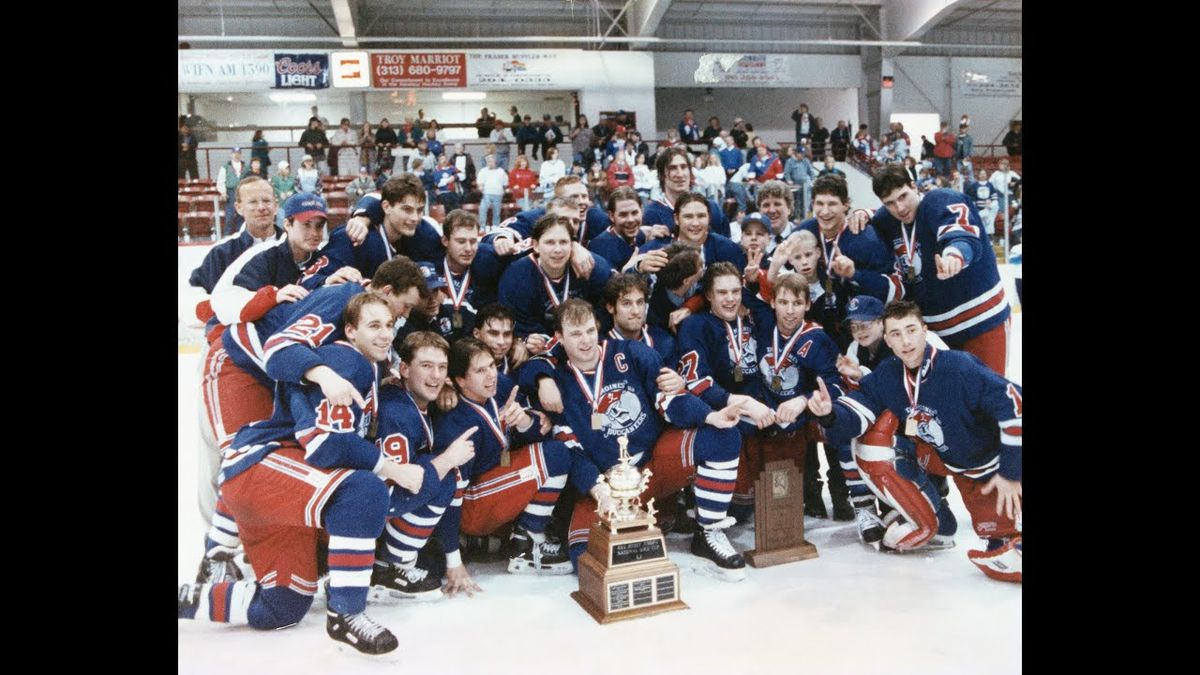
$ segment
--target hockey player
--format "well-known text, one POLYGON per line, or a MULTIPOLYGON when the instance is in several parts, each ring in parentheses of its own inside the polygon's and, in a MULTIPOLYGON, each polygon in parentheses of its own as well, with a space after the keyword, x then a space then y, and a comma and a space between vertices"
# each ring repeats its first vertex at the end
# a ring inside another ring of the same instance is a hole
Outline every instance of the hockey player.
MULTIPOLYGON (((612 224, 607 230, 591 240, 587 246, 590 251, 608 261, 614 270, 627 271, 631 269, 648 274, 656 273, 666 262, 666 254, 658 253, 636 255, 639 248, 648 241, 642 225, 642 208, 637 193, 631 188, 622 187, 613 191, 608 201, 608 211, 612 224)), ((659 236, 669 236, 665 226, 654 226, 660 228, 659 236)))
POLYGON ((613 276, 606 285, 604 291, 605 308, 612 317, 614 326, 607 334, 607 338, 638 341, 655 350, 664 363, 675 363, 675 338, 665 330, 657 326, 651 326, 646 324, 648 287, 646 280, 638 275, 626 273, 613 276))
POLYGON ((755 324, 751 318, 743 316, 742 270, 725 261, 708 265, 702 279, 703 293, 709 304, 709 310, 687 318, 679 325, 677 351, 680 355, 677 370, 685 379, 688 389, 714 409, 722 409, 730 405, 738 405, 759 429, 764 428, 775 422, 774 410, 745 394, 750 392, 749 381, 759 373, 756 355, 755 324))
POLYGON ((461 467, 462 476, 468 483, 463 495, 461 509, 451 508, 438 528, 438 539, 444 543, 448 560, 459 560, 459 533, 475 536, 487 536, 511 522, 514 526, 505 551, 509 573, 568 574, 572 571, 565 546, 546 537, 547 523, 566 481, 572 453, 562 441, 550 439, 550 420, 546 413, 528 410, 517 398, 518 387, 498 373, 491 351, 479 340, 467 337, 451 346, 448 371, 459 393, 458 404, 435 423, 436 438, 455 438, 464 429, 477 425, 483 432, 476 436, 476 455, 461 467))
POLYGON ((826 429, 828 440, 836 445, 861 436, 855 451, 858 466, 875 494, 898 510, 902 517, 889 525, 881 544, 902 551, 923 547, 936 535, 947 510, 929 479, 929 474, 953 476, 978 535, 988 540, 986 551, 970 550, 968 556, 989 578, 1021 582, 1021 450, 1022 388, 993 372, 975 356, 954 350, 940 350, 927 344, 927 328, 915 303, 900 300, 889 304, 884 312, 884 338, 894 354, 861 380, 859 389, 833 401, 822 380, 808 407, 826 429), (897 430, 913 444, 896 442, 897 430))
MULTIPOLYGON (((885 167, 873 179, 872 189, 884 204, 870 219, 882 241, 891 243, 895 256, 894 272, 887 276, 889 285, 886 300, 911 299, 921 308, 930 328, 952 347, 975 354, 1002 377, 1006 368, 1010 308, 996 264, 995 255, 974 206, 963 194, 941 187, 921 196, 902 167, 885 167)), ((867 211, 854 211, 852 229, 867 221, 867 211)))
POLYGON ((619 340, 598 341, 598 323, 591 305, 572 298, 555 311, 555 337, 563 346, 566 359, 555 363, 552 371, 537 376, 552 379, 562 393, 563 412, 553 414, 556 439, 565 441, 574 449, 569 481, 581 495, 572 516, 568 538, 573 565, 586 548, 589 527, 593 524, 598 504, 602 510, 612 502, 607 484, 596 482, 601 474, 616 464, 619 455, 618 436, 629 438, 628 450, 636 466, 649 466, 653 473, 642 499, 663 498, 682 489, 694 474, 698 527, 690 550, 707 561, 703 569, 725 580, 737 581, 744 578, 744 559, 729 543, 723 530, 734 523, 726 514, 736 475, 738 459, 737 405, 715 411, 687 392, 669 393, 659 390, 655 380, 667 370, 655 352, 638 342, 619 340))
POLYGON ((679 324, 692 313, 702 311, 704 307, 704 298, 699 292, 699 283, 704 270, 704 265, 699 249, 693 245, 681 242, 675 242, 660 251, 669 259, 658 273, 648 303, 649 308, 647 318, 649 324, 675 332, 679 324))
MULTIPOLYGON (((816 377, 825 377, 838 396, 836 360, 839 350, 822 326, 805 318, 809 305, 809 285, 800 274, 783 276, 775 289, 773 301, 769 304, 745 292, 744 299, 754 321, 755 360, 757 367, 749 389, 751 396, 774 410, 774 424, 759 430, 743 428, 743 450, 734 502, 750 505, 753 486, 761 467, 759 460, 768 461, 804 455, 805 515, 827 517, 821 495, 816 439, 805 433, 807 418, 807 397, 816 387, 816 377)), ((836 453, 831 451, 829 471, 830 490, 836 520, 849 520, 853 518, 836 453)))
MULTIPOLYGON (((422 293, 427 291, 417 266, 407 258, 399 257, 380 266, 372 280, 366 286, 350 283, 319 289, 298 302, 277 306, 258 321, 237 324, 222 335, 220 346, 215 345, 206 358, 201 386, 207 424, 221 454, 229 448, 234 436, 243 426, 270 417, 273 403, 272 389, 276 381, 318 384, 326 395, 338 405, 365 404, 347 380, 323 365, 315 348, 342 338, 341 316, 350 298, 365 291, 378 294, 385 299, 395 317, 406 317, 422 293)), ((239 544, 238 526, 218 499, 197 581, 217 581, 228 576, 241 578, 233 556, 239 544)))
POLYGON ((594 268, 589 276, 580 278, 571 267, 573 252, 572 239, 574 231, 569 220, 561 216, 547 215, 537 222, 531 236, 534 242, 534 254, 511 264, 501 277, 499 291, 499 302, 513 309, 516 319, 515 333, 520 337, 538 335, 539 339, 527 343, 533 353, 540 351, 552 332, 552 310, 569 298, 583 297, 590 302, 599 302, 602 296, 602 289, 613 272, 605 259, 597 257, 583 248, 583 255, 593 258, 594 268))
POLYGON ((492 303, 480 309, 472 336, 484 343, 495 358, 497 367, 500 374, 510 377, 514 375, 516 370, 528 359, 529 355, 522 341, 514 340, 514 318, 512 312, 506 307, 497 303, 492 303))
MULTIPOLYGON (((662 196, 647 202, 643 217, 643 224, 648 226, 663 225, 669 228, 673 234, 677 231, 677 219, 675 212, 678 207, 677 202, 682 195, 691 191, 695 182, 690 155, 685 145, 676 145, 659 152, 655 161, 659 183, 662 187, 662 196)), ((730 237, 730 226, 719 204, 712 200, 701 197, 701 201, 707 207, 708 219, 712 231, 726 238, 730 237)))
POLYGON ((393 318, 387 301, 377 294, 362 294, 347 305, 343 319, 346 339, 317 350, 324 363, 351 384, 360 399, 351 405, 334 404, 315 384, 280 386, 273 415, 269 420, 244 428, 226 454, 222 470, 222 490, 241 527, 258 578, 252 580, 181 586, 179 594, 179 618, 249 625, 262 631, 296 625, 308 611, 318 584, 317 543, 322 529, 329 534, 327 634, 369 656, 393 652, 399 644, 391 632, 365 615, 367 584, 377 536, 388 513, 412 505, 412 500, 397 499, 397 487, 389 491, 380 477, 428 498, 449 501, 453 484, 392 461, 371 442, 363 438, 375 417, 378 362, 386 359, 391 340, 393 318))
POLYGON ((451 342, 465 336, 469 336, 475 325, 475 318, 478 308, 487 303, 495 301, 500 273, 500 264, 491 245, 480 242, 479 222, 476 215, 467 211, 455 210, 448 213, 442 225, 443 233, 442 242, 446 249, 444 259, 434 263, 447 283, 447 296, 443 301, 449 311, 451 332, 445 337, 451 342))
POLYGON ((369 193, 360 199, 347 225, 332 232, 316 263, 305 273, 317 276, 327 275, 347 265, 355 267, 363 278, 371 277, 379 265, 399 254, 406 255, 416 261, 438 262, 444 254, 444 247, 436 223, 429 218, 422 216, 426 194, 420 179, 411 174, 403 173, 394 176, 385 183, 381 191, 369 193))
MULTIPOLYGON (((225 325, 258 320, 278 303, 299 301, 310 291, 302 284, 313 283, 314 277, 302 274, 315 260, 324 238, 327 219, 327 206, 322 196, 304 192, 293 195, 283 206, 287 236, 275 244, 244 254, 229 267, 213 291, 210 304, 218 320, 225 325)), ((351 267, 330 277, 332 284, 357 276, 351 267)))
POLYGON ((441 275, 438 268, 431 263, 422 262, 418 264, 429 292, 414 309, 408 320, 397 329, 394 344, 397 350, 405 338, 410 334, 420 331, 430 331, 438 334, 448 341, 453 331, 451 306, 445 303, 448 298, 448 284, 441 275))
POLYGON ((813 233, 821 245, 819 251, 823 264, 820 278, 824 292, 821 300, 824 306, 823 325, 840 348, 844 349, 853 339, 842 329, 848 300, 855 295, 866 293, 882 299, 887 293, 887 286, 884 276, 891 270, 892 258, 886 246, 870 228, 856 234, 846 229, 846 217, 851 205, 847 185, 843 176, 827 175, 816 179, 812 188, 814 217, 800 223, 798 227, 813 233))
POLYGON ((676 241, 691 244, 700 248, 702 253, 702 259, 707 266, 720 261, 732 262, 740 271, 746 266, 745 254, 738 245, 719 233, 710 230, 710 216, 705 197, 699 193, 685 192, 674 203, 673 217, 676 224, 675 235, 672 239, 664 238, 651 240, 638 249, 640 253, 645 253, 666 247, 676 241))
MULTIPOLYGON (((600 205, 593 205, 586 185, 579 176, 567 175, 556 180, 553 190, 553 197, 566 200, 574 209, 573 218, 576 229, 576 238, 581 247, 586 246, 591 240, 605 231, 611 225, 609 216, 600 205)), ((501 223, 492 236, 499 254, 506 255, 510 252, 511 247, 530 237, 535 224, 550 211, 548 202, 546 207, 532 209, 520 212, 501 223), (508 240, 504 244, 499 240, 508 240)))
MULTIPOLYGON (((397 373, 404 388, 390 383, 380 387, 380 416, 378 435, 380 447, 392 461, 423 466, 426 473, 436 472, 438 479, 447 481, 451 488, 444 499, 417 505, 405 512, 392 514, 387 521, 371 577, 372 595, 375 599, 402 598, 433 600, 462 591, 472 592, 477 589, 458 556, 447 555, 446 567, 447 585, 441 588, 441 577, 418 565, 418 554, 448 511, 459 509, 462 501, 461 491, 465 484, 459 469, 474 456, 476 444, 481 441, 478 425, 464 426, 455 437, 443 437, 443 443, 437 444, 429 407, 441 393, 446 376, 448 346, 442 336, 423 330, 408 335, 398 349, 399 361, 397 373)), ((451 542, 442 540, 443 549, 449 551, 451 542)), ((452 548, 458 549, 456 536, 452 548)))

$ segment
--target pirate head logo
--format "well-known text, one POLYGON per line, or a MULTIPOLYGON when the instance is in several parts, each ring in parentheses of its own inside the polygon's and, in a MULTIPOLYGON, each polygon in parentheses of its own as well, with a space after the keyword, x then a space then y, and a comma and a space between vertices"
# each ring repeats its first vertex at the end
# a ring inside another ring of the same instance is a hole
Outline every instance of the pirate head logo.
POLYGON ((775 366, 775 358, 773 354, 768 354, 759 361, 759 370, 764 380, 771 389, 777 393, 790 392, 800 384, 800 373, 798 368, 792 364, 790 358, 785 360, 782 368, 776 371, 775 366))
POLYGON ((630 435, 634 434, 645 420, 647 415, 640 400, 633 392, 626 389, 623 383, 616 383, 605 387, 600 396, 596 411, 605 416, 603 433, 607 437, 630 435))
POLYGON ((917 436, 940 452, 945 452, 947 448, 944 443, 945 439, 943 429, 936 412, 923 405, 917 404, 915 411, 909 408, 909 415, 917 421, 917 436))

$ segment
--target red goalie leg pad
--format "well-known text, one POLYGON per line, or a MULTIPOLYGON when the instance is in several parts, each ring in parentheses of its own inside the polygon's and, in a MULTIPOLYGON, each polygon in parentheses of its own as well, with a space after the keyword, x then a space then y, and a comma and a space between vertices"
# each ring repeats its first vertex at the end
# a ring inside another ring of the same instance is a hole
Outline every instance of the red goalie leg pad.
POLYGON ((1022 582, 1022 560, 1021 537, 1017 536, 1009 540, 1004 546, 991 551, 969 550, 968 556, 972 563, 978 566, 983 573, 993 579, 1018 583, 1022 582))
MULTIPOLYGON (((910 550, 926 543, 936 534, 938 522, 935 509, 915 483, 900 476, 895 469, 894 433, 898 425, 898 419, 889 411, 884 411, 868 431, 864 433, 854 450, 857 462, 864 477, 894 506, 901 512, 907 522, 901 526, 908 532, 888 544, 900 550, 910 550)), ((902 535, 898 528, 896 535, 902 535)), ((901 527, 898 523, 893 528, 901 527)))

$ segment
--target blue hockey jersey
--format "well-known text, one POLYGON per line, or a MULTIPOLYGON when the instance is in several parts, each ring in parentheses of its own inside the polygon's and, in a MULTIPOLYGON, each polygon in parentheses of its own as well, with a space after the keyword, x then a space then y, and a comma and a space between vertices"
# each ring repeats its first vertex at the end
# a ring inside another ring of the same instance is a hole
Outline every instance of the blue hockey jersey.
POLYGON ((342 315, 351 298, 365 291, 365 285, 348 283, 323 287, 311 293, 298 303, 281 307, 289 310, 284 321, 262 344, 262 355, 263 369, 270 378, 277 381, 300 383, 306 371, 323 363, 317 347, 344 338, 342 315))
MULTIPOLYGON (((258 243, 244 227, 239 232, 223 239, 212 247, 205 256, 199 266, 192 271, 189 278, 189 285, 203 288, 207 293, 211 294, 218 281, 229 265, 243 253, 258 243)), ((275 225, 273 236, 274 240, 284 236, 284 231, 275 225)))
POLYGON ((837 420, 826 432, 829 443, 838 446, 864 433, 884 409, 890 410, 901 421, 897 434, 903 434, 909 416, 917 420, 917 439, 931 446, 949 470, 973 479, 984 479, 997 471, 1006 479, 1020 481, 1022 476, 1022 387, 996 374, 974 355, 959 351, 938 349, 930 345, 926 347, 925 358, 920 369, 920 384, 915 403, 910 402, 908 390, 915 389, 915 382, 906 386, 907 371, 902 362, 895 356, 886 358, 860 382, 860 388, 837 399, 833 409, 837 420))
MULTIPOLYGON (((501 222, 498 228, 489 234, 489 238, 497 236, 507 236, 515 242, 527 239, 531 236, 533 228, 537 221, 546 214, 546 210, 543 206, 520 212, 501 222)), ((585 246, 590 241, 604 232, 610 226, 611 222, 606 211, 597 205, 592 205, 586 212, 585 226, 576 233, 576 240, 585 246)))
POLYGON ((517 337, 523 338, 533 333, 550 335, 554 334, 552 310, 560 303, 569 298, 584 298, 602 311, 603 288, 612 274, 612 269, 606 260, 594 254, 595 264, 590 276, 582 281, 569 266, 564 277, 557 282, 550 281, 537 264, 533 256, 524 257, 511 264, 501 276, 499 290, 499 302, 513 310, 515 318, 514 333, 517 337), (551 297, 551 293, 557 297, 557 302, 551 297))
POLYGON ((236 434, 230 447, 225 451, 219 481, 223 483, 239 475, 285 444, 298 444, 305 452, 305 461, 318 469, 345 468, 378 471, 384 460, 379 448, 366 438, 376 414, 379 396, 377 364, 372 363, 349 342, 340 341, 321 347, 318 351, 323 362, 351 383, 362 396, 366 405, 333 406, 324 396, 319 386, 312 384, 283 383, 275 389, 275 404, 271 418, 245 426, 236 434))
POLYGON ((645 233, 639 231, 635 237, 633 245, 631 245, 611 227, 590 241, 587 246, 590 251, 597 256, 605 259, 614 270, 621 270, 639 248, 646 243, 645 233))
POLYGON ((939 187, 922 196, 915 218, 915 247, 911 253, 904 237, 914 237, 913 226, 902 226, 883 206, 878 209, 871 221, 883 241, 891 243, 895 258, 894 271, 887 277, 889 288, 884 302, 907 297, 918 304, 930 329, 934 331, 953 348, 1003 323, 1010 315, 1010 308, 997 267, 995 255, 974 205, 961 193, 939 187), (964 259, 964 267, 957 275, 945 280, 938 280, 934 254, 949 255, 951 248, 964 259))
MULTIPOLYGON (((645 325, 642 330, 642 336, 638 341, 653 349, 660 357, 664 364, 670 365, 676 363, 676 340, 669 332, 657 326, 645 325)), ((623 336, 617 328, 613 327, 608 331, 607 335, 610 339, 619 340, 629 339, 623 336)))
POLYGON ((612 339, 602 341, 600 367, 594 372, 582 373, 563 358, 556 364, 551 374, 562 395, 564 410, 562 414, 551 413, 556 440, 576 441, 569 480, 581 493, 587 493, 595 483, 599 475, 616 464, 619 454, 618 436, 626 436, 629 441, 628 451, 638 467, 649 461, 653 447, 668 423, 680 427, 696 427, 703 424, 712 408, 687 392, 669 395, 658 391, 655 381, 663 364, 657 353, 639 342, 612 339), (593 414, 602 415, 602 429, 592 429, 593 414))
POLYGON ((231 264, 214 290, 210 299, 211 306, 219 321, 227 325, 256 320, 276 305, 275 295, 279 288, 292 284, 298 284, 312 290, 316 281, 314 277, 303 272, 318 259, 318 253, 314 252, 297 264, 288 241, 285 236, 272 246, 249 250, 231 264))
POLYGON ((678 371, 685 379, 689 391, 698 396, 714 410, 727 406, 729 394, 751 394, 751 382, 758 374, 757 355, 759 346, 755 337, 756 326, 751 316, 728 323, 708 311, 688 317, 680 324, 677 335, 678 371), (735 364, 742 374, 742 381, 738 382, 734 375, 735 364))
MULTIPOLYGON (((720 235, 711 229, 701 248, 702 263, 707 266, 720 261, 729 262, 736 266, 739 270, 743 270, 747 266, 747 262, 744 250, 725 236, 720 235)), ((664 248, 675 242, 675 238, 662 237, 651 240, 639 247, 639 252, 643 253, 664 248)))
MULTIPOLYGON (((662 224, 667 226, 673 235, 675 233, 674 206, 666 202, 665 197, 660 196, 647 202, 643 214, 643 225, 650 225, 662 224)), ((729 222, 720 206, 712 199, 708 199, 710 222, 710 231, 729 238, 731 234, 729 222)))

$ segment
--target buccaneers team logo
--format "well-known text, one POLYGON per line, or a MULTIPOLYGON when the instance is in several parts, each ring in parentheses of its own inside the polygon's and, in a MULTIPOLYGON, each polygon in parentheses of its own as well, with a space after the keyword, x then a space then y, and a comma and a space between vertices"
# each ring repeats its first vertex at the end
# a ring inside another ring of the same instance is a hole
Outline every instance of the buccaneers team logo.
POLYGON ((626 388, 624 383, 617 383, 604 386, 596 410, 605 417, 603 430, 605 437, 626 436, 633 435, 640 427, 647 417, 647 413, 638 397, 626 388))
POLYGON ((775 366, 775 358, 773 354, 768 354, 759 361, 759 369, 771 390, 777 393, 789 392, 795 389, 800 383, 800 371, 792 362, 790 357, 785 359, 782 368, 776 371, 775 366))
POLYGON ((917 436, 940 452, 944 452, 948 449, 945 443, 944 433, 936 412, 925 406, 918 404, 915 409, 907 408, 908 415, 917 421, 917 436))

